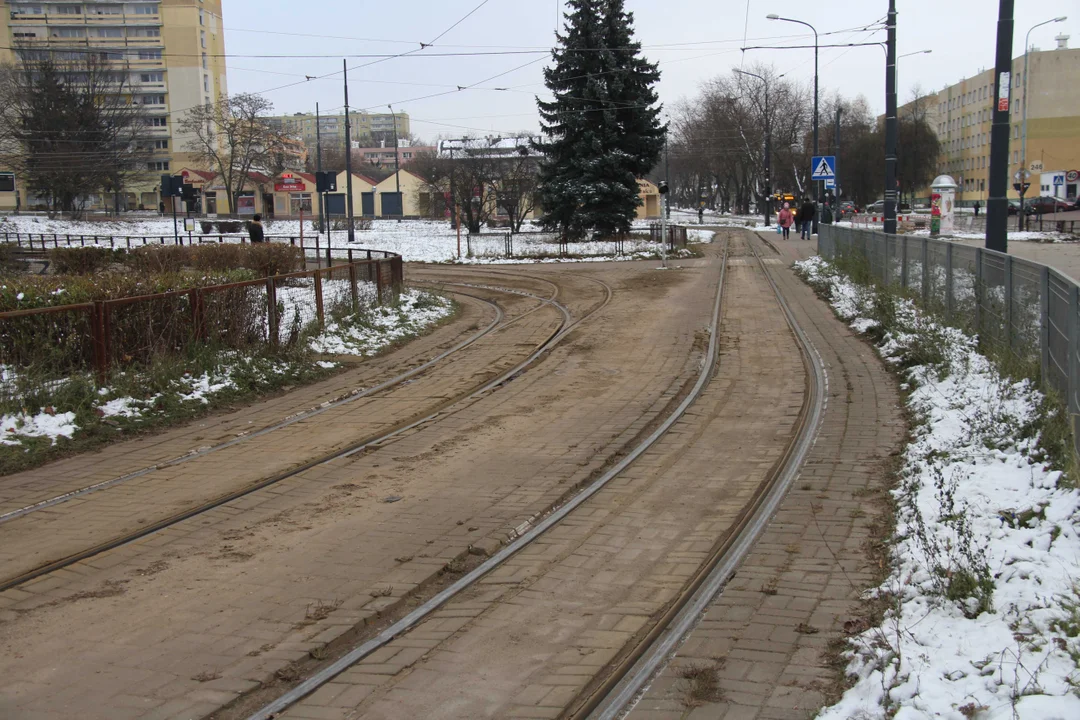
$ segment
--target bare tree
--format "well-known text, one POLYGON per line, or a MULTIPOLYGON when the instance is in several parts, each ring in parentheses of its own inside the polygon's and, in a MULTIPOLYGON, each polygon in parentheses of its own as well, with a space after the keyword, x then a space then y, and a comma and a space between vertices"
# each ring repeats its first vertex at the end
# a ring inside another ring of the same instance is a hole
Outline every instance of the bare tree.
POLYGON ((509 156, 500 159, 492 165, 492 184, 498 206, 504 210, 509 218, 513 232, 520 232, 525 219, 536 207, 536 198, 538 190, 538 159, 532 154, 526 141, 518 150, 509 156))
POLYGON ((245 189, 251 171, 269 169, 274 165, 273 151, 284 141, 279 132, 272 127, 266 116, 273 108, 272 103, 259 95, 246 93, 228 96, 222 93, 216 102, 194 107, 185 113, 179 125, 181 131, 189 136, 187 147, 198 159, 215 171, 227 194, 234 212, 237 206, 237 198, 245 189))
POLYGON ((433 218, 441 218, 446 210, 445 203, 442 199, 449 191, 449 182, 451 171, 451 161, 447 158, 442 158, 432 151, 425 151, 416 154, 408 166, 408 170, 423 181, 423 186, 418 189, 418 203, 422 211, 426 208, 426 214, 433 218), (427 202, 423 202, 426 196, 427 202))
POLYGON ((153 156, 143 107, 130 102, 129 71, 99 54, 79 53, 72 60, 51 51, 18 50, 22 65, 0 68, 0 161, 20 175, 27 191, 45 198, 51 210, 80 214, 87 194, 103 190, 119 194, 132 182, 149 176, 147 161, 153 156))

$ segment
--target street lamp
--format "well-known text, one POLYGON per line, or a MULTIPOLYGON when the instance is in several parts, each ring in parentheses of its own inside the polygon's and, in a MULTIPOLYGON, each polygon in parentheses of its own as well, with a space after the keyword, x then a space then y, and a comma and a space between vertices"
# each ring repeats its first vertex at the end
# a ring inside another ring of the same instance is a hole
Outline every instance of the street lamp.
MULTIPOLYGON (((818 57, 819 53, 818 42, 818 31, 810 24, 800 20, 782 17, 776 14, 768 14, 766 19, 789 22, 803 25, 810 28, 814 32, 815 40, 814 91, 813 139, 814 156, 818 154, 819 150, 818 129, 818 93, 819 88, 818 57)), ((820 182, 815 182, 815 189, 819 206, 821 202, 820 182)), ((812 230, 813 234, 817 232, 818 213, 815 213, 812 230)))
POLYGON ((1028 61, 1030 44, 1030 35, 1033 30, 1044 25, 1065 21, 1068 16, 1062 16, 1039 23, 1031 27, 1027 33, 1025 40, 1024 85, 1022 131, 1022 162, 1020 176, 1020 211, 1018 217, 1018 227, 1023 231, 1024 219, 1024 182, 1026 169, 1029 164, 1027 154, 1027 117, 1029 101, 1028 90, 1028 83, 1030 72, 1028 61))
MULTIPOLYGON (((764 89, 765 154, 764 163, 765 185, 765 227, 769 226, 772 209, 771 202, 771 130, 769 110, 769 83, 767 77, 735 68, 736 73, 756 78, 762 81, 764 89)), ((777 79, 784 76, 780 75, 777 79)))
MULTIPOLYGON (((894 68, 894 76, 896 88, 898 93, 900 92, 900 88, 898 76, 898 60, 907 57, 915 55, 932 53, 932 49, 926 49, 924 50, 916 51, 900 55, 896 59, 897 63, 894 68)), ((913 211, 915 203, 914 192, 914 185, 912 189, 911 206, 913 211)), ((902 186, 900 189, 900 197, 902 201, 902 186)), ((918 158, 916 153, 915 161, 917 162, 918 158)))

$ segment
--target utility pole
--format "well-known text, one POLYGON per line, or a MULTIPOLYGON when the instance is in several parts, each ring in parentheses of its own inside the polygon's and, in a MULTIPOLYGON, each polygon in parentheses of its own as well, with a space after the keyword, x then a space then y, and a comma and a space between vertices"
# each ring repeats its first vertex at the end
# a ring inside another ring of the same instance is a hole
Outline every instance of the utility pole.
POLYGON ((344 78, 345 144, 346 179, 347 230, 349 243, 353 243, 355 239, 352 173, 351 152, 351 128, 348 93, 347 74, 347 61, 343 59, 344 78))
MULTIPOLYGON (((665 155, 665 182, 670 186, 669 155, 669 144, 668 140, 669 132, 666 128, 665 133, 665 145, 664 149, 665 155)), ((670 203, 665 203, 665 218, 670 220, 670 203)))
POLYGON ((394 113, 392 106, 388 105, 392 115, 393 121, 394 142, 395 156, 395 168, 396 190, 398 196, 398 200, 401 205, 401 215, 403 215, 403 200, 401 196, 400 183, 400 170, 399 159, 398 136, 396 125, 396 113, 394 113))
POLYGON ((886 142, 884 212, 884 233, 896 235, 897 230, 897 154, 898 120, 896 77, 896 9, 895 0, 890 0, 887 23, 886 98, 886 142))
MULTIPOLYGON (((319 104, 317 101, 316 106, 316 127, 317 149, 317 172, 322 173, 321 136, 321 120, 319 104)), ((330 232, 325 213, 325 202, 326 194, 324 193, 319 196, 320 211, 319 209, 320 228, 325 228, 327 232, 329 246, 330 232)))
MULTIPOLYGON (((837 159, 837 163, 839 163, 841 132, 841 116, 843 111, 842 107, 838 105, 836 112, 835 135, 835 149, 834 153, 837 159)), ((834 222, 838 222, 841 219, 839 213, 839 199, 842 188, 839 182, 838 174, 834 181, 833 204, 832 212, 833 211, 834 222)))
POLYGON ((994 108, 991 138, 989 190, 986 211, 986 248, 1007 253, 1007 233, 1008 201, 1007 197, 1009 162, 1010 104, 1013 26, 1014 0, 1000 0, 996 55, 994 108))

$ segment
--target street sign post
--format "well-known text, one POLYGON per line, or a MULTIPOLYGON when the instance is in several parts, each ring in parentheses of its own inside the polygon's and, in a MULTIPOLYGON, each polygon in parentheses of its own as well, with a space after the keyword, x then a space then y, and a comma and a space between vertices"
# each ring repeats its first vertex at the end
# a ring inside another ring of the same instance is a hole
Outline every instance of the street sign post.
POLYGON ((836 160, 835 156, 813 156, 811 164, 811 179, 815 181, 824 180, 836 180, 836 160))

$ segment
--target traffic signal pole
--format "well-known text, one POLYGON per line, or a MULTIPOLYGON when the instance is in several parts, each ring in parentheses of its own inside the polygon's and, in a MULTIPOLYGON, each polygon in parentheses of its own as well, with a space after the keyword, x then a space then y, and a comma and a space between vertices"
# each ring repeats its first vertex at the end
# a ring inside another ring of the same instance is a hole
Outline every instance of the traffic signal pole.
POLYGON ((343 60, 344 77, 345 127, 345 146, 346 180, 347 230, 348 242, 352 244, 355 240, 353 192, 351 153, 351 128, 348 93, 347 76, 347 63, 343 60))
POLYGON ((986 248, 1007 253, 1008 185, 1010 117, 1010 91, 1012 83, 1012 49, 1014 0, 1000 0, 997 41, 994 93, 993 121, 991 133, 989 188, 986 211, 986 248))

